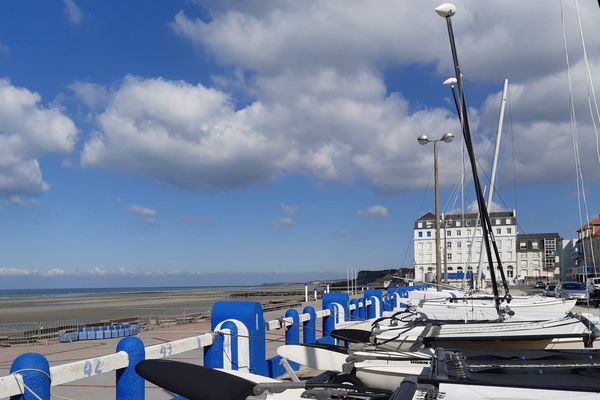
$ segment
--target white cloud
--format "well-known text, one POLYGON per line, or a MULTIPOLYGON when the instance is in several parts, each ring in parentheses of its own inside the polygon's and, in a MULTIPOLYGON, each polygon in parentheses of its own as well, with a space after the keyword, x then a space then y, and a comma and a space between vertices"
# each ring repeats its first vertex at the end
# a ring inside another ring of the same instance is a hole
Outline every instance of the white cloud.
POLYGON ((90 108, 102 107, 107 105, 110 97, 110 92, 106 87, 98 84, 76 81, 69 85, 69 87, 76 95, 79 98, 90 108))
POLYGON ((138 215, 142 217, 140 221, 142 224, 151 225, 155 224, 158 213, 155 209, 149 208, 134 204, 129 207, 128 210, 130 213, 138 215))
POLYGON ((157 217, 158 214, 157 211, 151 208, 143 207, 139 205, 131 205, 128 209, 129 212, 143 216, 148 217, 153 217, 151 218, 157 217))
POLYGON ((0 276, 25 276, 33 274, 31 273, 33 272, 28 269, 20 268, 14 268, 0 267, 0 276))
MULTIPOLYGON (((494 212, 507 211, 507 208, 500 204, 494 201, 492 201, 492 203, 487 205, 488 212, 494 212)), ((477 213, 479 212, 478 205, 476 199, 466 206, 465 212, 472 213, 477 213)), ((457 214, 461 212, 459 209, 451 211, 447 213, 449 214, 457 214)))
POLYGON ((390 215, 386 207, 379 205, 372 205, 372 206, 362 209, 358 211, 359 214, 364 216, 376 218, 386 218, 390 215))
POLYGON ((274 223, 273 221, 273 226, 277 228, 281 228, 292 227, 294 224, 293 218, 288 216, 287 216, 277 219, 274 223))
POLYGON ((82 14, 81 10, 77 4, 72 0, 63 0, 64 10, 68 18, 71 23, 76 25, 82 22, 82 14))
POLYGON ((52 276, 60 276, 65 275, 65 271, 63 269, 57 268, 52 268, 54 269, 50 269, 43 275, 52 276))
POLYGON ((0 196, 7 197, 23 195, 38 195, 48 190, 50 186, 43 178, 38 159, 43 156, 50 153, 64 153, 72 150, 77 139, 77 130, 73 122, 56 107, 46 108, 40 104, 41 100, 40 95, 25 88, 14 87, 7 79, 0 79, 0 196))
POLYGON ((6 199, 6 202, 11 205, 24 207, 31 206, 35 206, 37 203, 33 199, 21 196, 16 195, 12 195, 6 199))
MULTIPOLYGON (((173 30, 203 49, 207 49, 223 64, 268 74, 283 70, 311 69, 315 65, 328 65, 340 70, 346 70, 360 64, 364 66, 421 64, 430 63, 437 65, 438 71, 449 72, 451 63, 445 22, 433 12, 439 0, 424 0, 416 2, 389 0, 377 0, 357 2, 307 0, 300 4, 292 1, 266 2, 259 7, 249 6, 243 1, 234 1, 204 4, 211 14, 210 21, 190 18, 180 11, 171 24, 173 30)), ((508 7, 505 0, 488 0, 483 8, 478 0, 457 0, 458 13, 453 19, 463 71, 468 78, 499 80, 509 72, 515 78, 522 79, 563 69, 561 51, 560 7, 557 1, 542 7, 535 1, 512 1, 508 7)), ((597 51, 600 41, 595 28, 597 7, 593 2, 580 2, 588 45, 597 51)), ((568 36, 573 37, 578 34, 572 4, 566 4, 568 36)))
MULTIPOLYGON (((397 192, 426 186, 430 182, 432 149, 417 146, 415 138, 422 133, 432 135, 460 131, 455 116, 446 109, 411 105, 401 93, 388 93, 384 79, 386 68, 407 65, 432 65, 442 81, 450 71, 451 60, 445 22, 432 11, 438 1, 403 2, 384 0, 375 2, 315 1, 266 1, 259 4, 232 0, 215 4, 202 2, 211 15, 209 21, 190 18, 180 11, 171 24, 173 30, 232 69, 233 85, 245 101, 238 107, 234 95, 215 88, 178 81, 126 77, 121 86, 109 93, 102 87, 78 87, 80 97, 90 90, 89 104, 96 104, 96 88, 106 104, 96 118, 97 130, 82 150, 82 165, 109 167, 145 175, 190 190, 226 190, 268 183, 288 174, 310 174, 324 180, 364 180, 381 192, 397 192)), ((547 101, 555 93, 564 93, 564 64, 558 3, 543 8, 531 1, 511 2, 509 8, 504 1, 490 0, 485 7, 472 0, 458 1, 459 13, 453 18, 462 65, 468 84, 474 80, 499 82, 508 75, 513 82, 511 110, 515 113, 515 127, 520 143, 515 164, 521 180, 555 179, 561 175, 547 174, 548 169, 561 169, 572 164, 566 151, 553 155, 567 144, 566 138, 551 143, 542 135, 568 106, 560 101, 547 101), (558 91, 550 91, 547 85, 553 81, 558 91), (521 120, 519 114, 528 115, 529 121, 521 120), (542 163, 534 153, 545 155, 542 163)), ((471 115, 472 130, 480 148, 488 145, 487 134, 495 128, 498 101, 496 94, 471 115)), ((459 180, 461 152, 459 142, 440 148, 441 183, 451 185, 459 180)), ((587 15, 597 11, 591 3, 581 4, 590 56, 600 54, 600 35, 596 35, 594 22, 587 15)), ((569 38, 577 38, 577 24, 567 23, 569 38)), ((582 59, 573 40, 572 63, 582 59)), ((221 87, 228 87, 226 75, 215 78, 221 87)), ((573 5, 567 5, 567 15, 572 19, 573 5)), ((564 130, 560 123, 554 129, 564 130)))
MULTIPOLYGON (((431 152, 420 150, 415 140, 416 132, 441 131, 457 129, 457 123, 449 112, 441 109, 422 110, 409 114, 407 102, 398 95, 387 96, 381 81, 374 72, 362 71, 366 87, 345 97, 340 93, 354 77, 360 82, 360 77, 346 76, 327 70, 322 72, 325 83, 311 93, 295 93, 294 98, 264 103, 257 101, 236 111, 228 94, 202 86, 164 80, 128 77, 114 95, 107 109, 98 116, 98 133, 83 147, 82 164, 88 166, 108 166, 151 176, 174 185, 195 190, 223 190, 269 182, 286 173, 311 173, 323 179, 347 180, 359 175, 367 177, 377 189, 391 191, 422 186, 426 181, 421 170, 430 164, 431 152)), ((448 146, 441 156, 449 158, 458 155, 458 146, 448 146)), ((454 177, 457 173, 449 167, 447 174, 454 177)), ((310 80, 308 76, 296 79, 310 80)))
POLYGON ((107 274, 108 272, 108 271, 100 267, 94 267, 88 272, 93 275, 98 275, 102 276, 107 274))

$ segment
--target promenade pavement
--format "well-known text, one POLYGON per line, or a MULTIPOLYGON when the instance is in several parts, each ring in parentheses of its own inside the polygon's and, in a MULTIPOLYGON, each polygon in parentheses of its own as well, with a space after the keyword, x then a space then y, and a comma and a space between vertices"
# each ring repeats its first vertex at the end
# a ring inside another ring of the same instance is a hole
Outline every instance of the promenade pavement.
MULTIPOLYGON (((119 339, 106 339, 68 343, 62 343, 40 346, 19 346, 4 348, 0 348, 0 376, 5 376, 9 374, 11 363, 17 356, 25 352, 36 352, 44 355, 49 361, 51 366, 92 358, 114 353, 119 339)), ((100 400, 115 398, 115 373, 112 372, 53 387, 51 392, 53 398, 69 400, 100 400)), ((208 319, 195 323, 154 329, 140 332, 138 336, 144 343, 145 347, 203 334, 210 331, 210 323, 208 319)), ((280 329, 275 331, 267 332, 267 357, 275 356, 277 347, 284 342, 284 330, 280 329)), ((203 365, 203 349, 198 349, 169 357, 168 359, 203 365)), ((146 381, 146 400, 160 400, 171 399, 174 395, 146 381)), ((281 317, 286 310, 277 310, 264 313, 266 321, 281 317)), ((305 305, 311 305, 320 310, 321 300, 304 304, 296 308, 300 313, 305 305)))

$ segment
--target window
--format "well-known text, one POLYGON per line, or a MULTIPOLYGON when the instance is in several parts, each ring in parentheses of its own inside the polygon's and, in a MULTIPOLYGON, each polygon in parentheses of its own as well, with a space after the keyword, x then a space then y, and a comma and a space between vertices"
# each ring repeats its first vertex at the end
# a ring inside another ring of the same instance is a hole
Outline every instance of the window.
POLYGON ((463 254, 459 253, 455 256, 457 256, 456 261, 461 262, 462 260, 462 255, 463 254))
POLYGON ((423 237, 423 232, 419 231, 421 232, 418 232, 418 237, 423 237))
POLYGON ((461 226, 461 222, 460 221, 456 221, 456 227, 460 227, 461 226))
POLYGON ((432 255, 433 254, 429 253, 427 254, 426 255, 426 262, 431 263, 432 261, 432 255))
POLYGON ((461 249, 462 245, 462 242, 458 241, 460 242, 456 242, 456 247, 457 249, 461 249))
POLYGON ((502 240, 498 240, 496 241, 497 247, 500 251, 502 248, 502 240))
POLYGON ((431 231, 427 231, 426 234, 427 237, 431 237, 431 231))
POLYGON ((511 224, 511 219, 510 218, 506 218, 505 223, 508 224, 506 225, 511 224))
POLYGON ((476 231, 476 234, 479 236, 483 235, 482 234, 481 228, 480 230, 479 227, 476 231))
POLYGON ((508 266, 506 272, 507 279, 508 278, 512 278, 514 277, 514 273, 513 268, 512 266, 508 266))
POLYGON ((446 234, 449 238, 451 235, 451 230, 447 230, 446 233, 446 234))
POLYGON ((426 244, 427 250, 430 251, 432 250, 432 244, 433 243, 429 242, 427 243, 426 244))
POLYGON ((501 220, 499 219, 495 219, 495 223, 496 225, 500 225, 501 224, 501 220))
POLYGON ((461 236, 461 230, 460 229, 456 231, 456 235, 459 236, 461 236))
POLYGON ((507 234, 511 234, 512 233, 512 229, 511 228, 507 228, 507 234))
POLYGON ((501 228, 497 228, 496 230, 496 234, 500 235, 501 233, 501 228))
POLYGON ((448 261, 452 261, 452 253, 448 253, 447 255, 447 259, 448 261))
POLYGON ((418 222, 417 226, 418 228, 422 228, 423 227, 423 223, 422 222, 418 222))
POLYGON ((423 243, 419 243, 418 242, 417 247, 418 252, 422 252, 423 250, 423 243))
POLYGON ((536 249, 537 251, 538 247, 538 242, 536 241, 532 241, 532 249, 536 249))
POLYGON ((471 229, 467 229, 467 236, 470 237, 471 237, 471 231, 472 233, 471 229))
POLYGON ((451 249, 452 247, 452 242, 447 242, 447 247, 446 245, 447 249, 451 249))
POLYGON ((520 242, 519 245, 520 249, 526 249, 526 246, 527 248, 526 242, 520 242))
POLYGON ((471 221, 469 220, 466 221, 466 226, 470 226, 471 225, 471 221))

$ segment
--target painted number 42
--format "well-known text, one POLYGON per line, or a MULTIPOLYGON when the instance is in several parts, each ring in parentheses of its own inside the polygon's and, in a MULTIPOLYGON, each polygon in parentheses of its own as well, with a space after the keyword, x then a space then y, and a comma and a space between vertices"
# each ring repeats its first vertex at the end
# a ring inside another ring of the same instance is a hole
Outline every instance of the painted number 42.
POLYGON ((102 373, 101 364, 101 360, 97 359, 94 359, 90 360, 86 360, 84 364, 84 375, 88 376, 89 377, 93 375, 97 375, 102 373))

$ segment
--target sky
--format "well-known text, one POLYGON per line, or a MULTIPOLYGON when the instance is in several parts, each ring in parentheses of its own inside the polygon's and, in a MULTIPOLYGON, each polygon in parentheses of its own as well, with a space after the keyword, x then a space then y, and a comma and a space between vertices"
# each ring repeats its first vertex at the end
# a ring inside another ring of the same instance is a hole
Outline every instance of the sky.
MULTIPOLYGON (((78 0, 11 0, 0 3, 0 288, 232 285, 344 278, 347 268, 378 269, 412 265, 412 232, 414 219, 433 209, 433 148, 416 143, 421 133, 436 138, 453 131, 456 141, 440 145, 440 198, 444 213, 473 207, 472 179, 467 169, 464 199, 459 195, 463 155, 460 128, 448 88, 441 83, 454 74, 445 21, 433 12, 439 1, 380 0, 374 1, 209 0, 106 1, 78 0)), ((582 222, 600 213, 600 146, 598 142, 600 119, 595 101, 600 93, 600 10, 595 0, 562 0, 569 69, 566 62, 559 0, 498 0, 459 0, 453 22, 482 182, 487 185, 504 77, 510 84, 494 202, 496 209, 516 209, 520 233, 556 232, 571 239, 582 222), (585 54, 576 7, 580 12, 585 54)))

